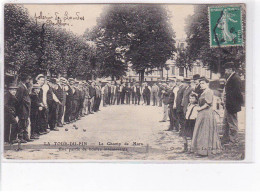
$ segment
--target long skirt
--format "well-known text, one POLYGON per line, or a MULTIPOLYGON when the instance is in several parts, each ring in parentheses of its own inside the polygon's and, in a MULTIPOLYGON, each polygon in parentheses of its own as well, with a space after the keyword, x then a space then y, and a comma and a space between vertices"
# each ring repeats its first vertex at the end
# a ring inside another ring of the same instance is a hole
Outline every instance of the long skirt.
POLYGON ((222 149, 218 131, 217 127, 217 123, 215 117, 215 112, 210 108, 200 111, 197 117, 194 129, 193 137, 191 146, 191 150, 195 153, 197 154, 206 156, 214 154, 220 153, 222 149))

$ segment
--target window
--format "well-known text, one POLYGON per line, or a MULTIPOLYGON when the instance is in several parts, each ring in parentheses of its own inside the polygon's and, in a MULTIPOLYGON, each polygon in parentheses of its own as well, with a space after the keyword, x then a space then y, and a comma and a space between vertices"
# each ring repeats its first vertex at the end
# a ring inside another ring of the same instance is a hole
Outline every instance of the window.
POLYGON ((179 70, 179 76, 184 76, 184 67, 180 67, 179 70))
POLYGON ((175 75, 175 66, 172 66, 172 75, 175 75))

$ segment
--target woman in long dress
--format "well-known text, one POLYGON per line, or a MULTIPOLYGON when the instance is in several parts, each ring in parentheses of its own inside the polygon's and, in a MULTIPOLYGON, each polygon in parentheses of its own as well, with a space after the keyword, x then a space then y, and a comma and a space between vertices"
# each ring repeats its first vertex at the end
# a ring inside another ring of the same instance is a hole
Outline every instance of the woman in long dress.
POLYGON ((199 99, 199 105, 198 114, 195 125, 191 147, 192 152, 193 152, 198 156, 196 157, 201 157, 210 155, 218 153, 220 153, 222 149, 220 140, 217 128, 217 123, 215 117, 215 113, 212 108, 213 96, 213 92, 209 87, 209 81, 205 78, 200 81, 201 90, 202 89, 204 90, 199 99))

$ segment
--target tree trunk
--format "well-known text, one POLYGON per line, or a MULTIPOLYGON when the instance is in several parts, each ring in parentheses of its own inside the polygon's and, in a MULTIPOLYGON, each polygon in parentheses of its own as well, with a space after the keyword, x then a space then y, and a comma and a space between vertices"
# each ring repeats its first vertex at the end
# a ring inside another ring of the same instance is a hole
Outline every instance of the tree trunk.
POLYGON ((188 68, 185 68, 185 69, 186 76, 184 77, 188 77, 188 68))
POLYGON ((144 81, 144 72, 146 71, 142 70, 140 71, 141 79, 141 83, 145 82, 144 81))
POLYGON ((163 66, 161 66, 161 80, 163 80, 163 66))

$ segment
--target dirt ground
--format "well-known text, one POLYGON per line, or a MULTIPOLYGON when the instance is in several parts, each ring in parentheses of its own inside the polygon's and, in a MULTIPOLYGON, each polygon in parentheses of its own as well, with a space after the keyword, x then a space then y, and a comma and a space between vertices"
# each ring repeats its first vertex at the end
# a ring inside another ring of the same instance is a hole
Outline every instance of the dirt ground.
POLYGON ((204 158, 196 158, 194 154, 186 153, 181 153, 183 144, 182 138, 175 132, 164 131, 168 128, 169 122, 163 123, 159 122, 162 118, 163 111, 161 107, 154 106, 134 105, 112 105, 114 106, 102 107, 100 112, 83 117, 75 123, 67 125, 59 129, 59 131, 54 131, 40 137, 40 139, 20 146, 23 150, 17 151, 18 145, 5 145, 6 150, 4 154, 6 159, 31 160, 153 160, 167 161, 200 160, 226 160, 231 161, 244 159, 245 145, 245 126, 243 116, 245 111, 244 109, 238 114, 239 124, 239 143, 231 146, 226 146, 221 154, 216 155, 204 158))

